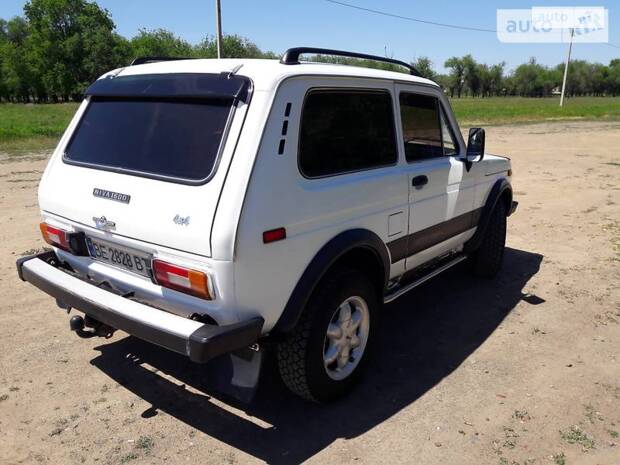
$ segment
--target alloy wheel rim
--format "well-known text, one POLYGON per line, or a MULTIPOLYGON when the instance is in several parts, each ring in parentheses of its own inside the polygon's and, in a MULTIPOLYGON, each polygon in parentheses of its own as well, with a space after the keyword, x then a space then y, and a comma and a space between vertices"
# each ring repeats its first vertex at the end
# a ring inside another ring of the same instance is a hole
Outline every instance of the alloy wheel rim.
POLYGON ((357 295, 348 298, 337 307, 333 314, 328 326, 324 342, 323 359, 325 369, 327 374, 330 378, 338 381, 347 378, 355 369, 359 363, 364 353, 368 339, 370 324, 370 316, 368 306, 365 300, 357 295))

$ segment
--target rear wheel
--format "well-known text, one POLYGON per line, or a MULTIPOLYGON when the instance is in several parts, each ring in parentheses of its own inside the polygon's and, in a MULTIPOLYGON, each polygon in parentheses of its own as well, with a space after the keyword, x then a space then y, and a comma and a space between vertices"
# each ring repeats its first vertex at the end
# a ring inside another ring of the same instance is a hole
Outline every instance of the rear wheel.
POLYGON ((321 283, 310 299, 297 326, 284 342, 280 343, 277 350, 278 367, 283 381, 292 392, 308 400, 319 402, 327 401, 344 394, 350 391, 359 378, 366 364, 371 343, 371 333, 374 327, 374 319, 377 313, 378 301, 374 286, 368 277, 359 271, 348 269, 343 269, 330 273, 321 283))
POLYGON ((480 246, 472 255, 471 259, 472 263, 472 271, 477 276, 488 278, 494 277, 499 271, 502 265, 505 247, 507 220, 505 206, 501 200, 496 205, 491 215, 484 237, 480 246))

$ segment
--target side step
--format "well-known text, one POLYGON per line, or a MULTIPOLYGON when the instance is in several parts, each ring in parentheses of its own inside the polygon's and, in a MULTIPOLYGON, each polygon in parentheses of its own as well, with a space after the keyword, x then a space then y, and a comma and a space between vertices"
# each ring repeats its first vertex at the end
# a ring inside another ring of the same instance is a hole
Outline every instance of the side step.
POLYGON ((415 288, 437 275, 463 261, 467 258, 467 255, 460 255, 435 268, 432 268, 428 273, 409 283, 397 287, 384 296, 384 303, 388 303, 393 301, 415 288))

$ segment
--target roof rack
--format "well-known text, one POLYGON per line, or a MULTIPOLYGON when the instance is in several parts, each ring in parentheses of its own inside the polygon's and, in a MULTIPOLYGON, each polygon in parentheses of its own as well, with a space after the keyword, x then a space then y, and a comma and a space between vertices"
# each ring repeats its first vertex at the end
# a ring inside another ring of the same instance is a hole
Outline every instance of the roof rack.
POLYGON ((191 60, 196 58, 186 57, 172 57, 150 56, 146 56, 144 57, 139 57, 135 59, 131 62, 130 66, 132 66, 150 63, 161 62, 166 61, 187 60, 191 60))
POLYGON ((308 47, 297 47, 295 48, 290 48, 285 52, 280 61, 283 64, 289 65, 300 64, 299 59, 300 55, 310 53, 314 54, 338 56, 370 60, 383 62, 398 65, 408 69, 411 75, 422 77, 417 69, 408 63, 398 60, 390 58, 353 52, 329 49, 308 47))

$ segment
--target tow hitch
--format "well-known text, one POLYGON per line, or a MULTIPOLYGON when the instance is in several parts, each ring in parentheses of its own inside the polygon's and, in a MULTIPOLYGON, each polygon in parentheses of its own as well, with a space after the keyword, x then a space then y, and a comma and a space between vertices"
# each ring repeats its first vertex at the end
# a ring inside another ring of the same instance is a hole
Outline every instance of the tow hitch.
POLYGON ((87 315, 84 318, 80 316, 76 315, 71 318, 69 323, 71 331, 73 331, 81 338, 91 338, 96 336, 100 337, 109 338, 114 334, 115 329, 87 315), (84 330, 85 327, 89 329, 84 330))

